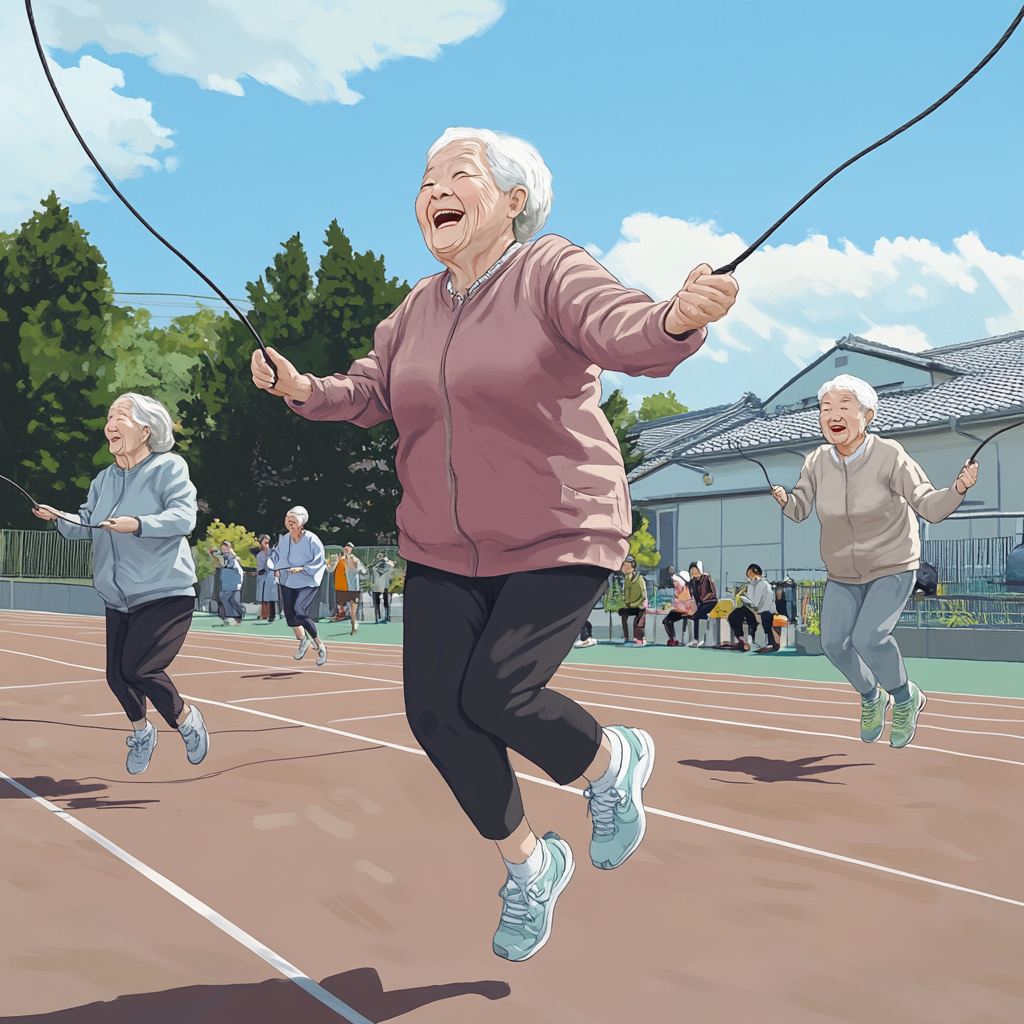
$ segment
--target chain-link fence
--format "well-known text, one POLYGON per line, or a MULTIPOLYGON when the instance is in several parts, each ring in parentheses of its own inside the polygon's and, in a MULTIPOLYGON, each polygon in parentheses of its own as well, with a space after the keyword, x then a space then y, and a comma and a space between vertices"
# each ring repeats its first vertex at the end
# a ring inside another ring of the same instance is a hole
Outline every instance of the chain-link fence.
POLYGON ((92 542, 85 540, 68 540, 55 530, 20 530, 2 529, 0 533, 0 576, 24 579, 59 579, 90 580, 92 576, 92 542))

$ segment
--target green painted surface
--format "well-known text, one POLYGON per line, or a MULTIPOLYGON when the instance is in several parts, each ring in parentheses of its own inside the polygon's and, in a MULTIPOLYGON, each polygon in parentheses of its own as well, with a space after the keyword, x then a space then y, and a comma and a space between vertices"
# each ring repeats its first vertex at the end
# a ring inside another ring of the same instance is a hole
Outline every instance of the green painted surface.
MULTIPOLYGON (((843 676, 822 656, 801 655, 790 649, 769 655, 654 645, 641 648, 600 641, 597 646, 572 650, 565 661, 571 664, 619 665, 729 675, 835 682, 844 682, 843 676)), ((908 673, 917 684, 927 691, 1024 698, 1024 664, 1013 662, 946 661, 935 659, 906 659, 908 673)), ((402 641, 402 623, 378 624, 361 622, 356 636, 349 635, 350 623, 317 623, 320 634, 327 643, 374 643, 399 646, 402 641)), ((198 614, 193 618, 193 628, 211 630, 217 633, 244 633, 258 635, 293 636, 292 630, 280 618, 272 625, 258 624, 250 617, 240 626, 223 627, 218 617, 198 614)))

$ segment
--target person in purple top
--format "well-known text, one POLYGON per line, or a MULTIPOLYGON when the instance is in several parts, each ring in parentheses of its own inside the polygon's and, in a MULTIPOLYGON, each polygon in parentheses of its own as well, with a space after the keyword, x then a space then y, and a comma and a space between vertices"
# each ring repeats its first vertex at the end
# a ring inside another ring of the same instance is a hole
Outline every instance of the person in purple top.
POLYGON ((427 246, 446 269, 416 285, 395 312, 376 328, 373 350, 344 373, 318 378, 300 373, 283 354, 270 350, 279 372, 277 382, 260 352, 252 357, 253 380, 308 419, 349 421, 367 427, 393 418, 399 435, 395 464, 404 490, 398 517, 400 553, 408 562, 404 591, 404 688, 407 717, 414 734, 481 835, 496 842, 507 869, 502 914, 492 949, 507 960, 526 960, 548 941, 554 904, 574 870, 571 849, 554 832, 538 838, 527 820, 507 751, 514 749, 563 785, 585 776, 593 830, 590 855, 597 868, 617 868, 635 851, 646 829, 641 793, 654 764, 653 740, 641 729, 601 725, 581 706, 547 686, 627 552, 632 516, 620 447, 600 406, 602 370, 665 377, 705 342, 707 324, 724 316, 736 298, 737 282, 701 264, 672 299, 662 303, 621 284, 585 250, 553 234, 531 240, 545 223, 552 201, 551 174, 536 150, 523 140, 480 129, 452 128, 432 145, 414 209, 427 246))

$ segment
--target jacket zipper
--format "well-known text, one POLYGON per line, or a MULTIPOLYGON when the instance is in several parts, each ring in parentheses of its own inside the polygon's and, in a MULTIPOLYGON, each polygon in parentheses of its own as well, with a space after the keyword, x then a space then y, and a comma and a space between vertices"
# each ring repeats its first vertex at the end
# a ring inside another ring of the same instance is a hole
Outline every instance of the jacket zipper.
POLYGON ((856 545, 856 537, 853 522, 849 510, 849 472, 847 464, 843 456, 839 455, 841 465, 843 470, 844 478, 844 505, 846 518, 850 529, 850 555, 854 573, 859 576, 855 555, 856 545))
MULTIPOLYGON (((113 565, 114 567, 112 575, 113 582, 121 596, 125 608, 128 609, 128 603, 126 594, 120 586, 117 577, 117 572, 119 561, 114 537, 110 536, 109 540, 111 545, 113 565)), ((121 493, 112 508, 108 518, 113 518, 125 495, 127 480, 127 476, 125 471, 121 469, 122 477, 122 481, 121 493)))
POLYGON ((454 529, 463 539, 469 547, 471 558, 469 576, 475 576, 479 562, 479 554, 476 546, 463 530, 459 522, 457 512, 458 482, 452 464, 452 425, 451 406, 447 390, 445 369, 448 351, 467 299, 458 299, 459 303, 441 355, 439 373, 439 386, 441 395, 445 430, 445 458, 446 476, 449 493, 449 505, 451 521, 454 529))

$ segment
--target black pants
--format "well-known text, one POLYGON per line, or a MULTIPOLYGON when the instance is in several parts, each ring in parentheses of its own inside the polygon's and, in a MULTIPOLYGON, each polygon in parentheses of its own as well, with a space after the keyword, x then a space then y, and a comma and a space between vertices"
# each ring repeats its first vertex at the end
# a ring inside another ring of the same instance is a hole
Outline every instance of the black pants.
POLYGON ((531 761, 561 785, 579 778, 595 758, 603 736, 600 724, 576 702, 546 686, 568 652, 607 583, 608 570, 591 565, 566 566, 492 577, 468 577, 409 562, 404 589, 404 691, 408 721, 415 736, 481 835, 491 840, 504 840, 521 824, 524 814, 520 791, 506 752, 511 748, 531 761))
POLYGON ((645 636, 644 628, 647 611, 645 608, 624 608, 619 609, 618 613, 620 616, 624 639, 629 639, 629 632, 628 621, 631 616, 635 616, 635 621, 632 633, 633 639, 639 640, 643 640, 645 636))
POLYGON ((593 631, 592 624, 589 619, 584 624, 579 634, 579 641, 586 641, 591 639, 593 631))
POLYGON ((284 616, 288 625, 292 627, 301 626, 311 638, 316 639, 318 635, 315 624, 308 614, 308 609, 320 591, 318 587, 291 588, 282 586, 281 590, 284 616))
POLYGON ((373 598, 375 617, 378 621, 382 617, 390 619, 390 592, 386 591, 381 592, 373 591, 373 598), (381 617, 381 604, 383 601, 383 607, 384 615, 381 617))
MULTIPOLYGON (((752 609, 744 605, 742 605, 729 614, 728 621, 737 641, 742 640, 744 625, 748 628, 751 642, 753 642, 758 621, 758 617, 752 609)), ((770 611, 760 612, 760 621, 765 634, 765 643, 769 646, 775 646, 774 629, 773 631, 774 613, 770 611)))
POLYGON ((669 638, 673 640, 676 639, 675 632, 675 623, 681 620, 685 620, 687 616, 675 609, 672 610, 663 617, 663 625, 669 638))
POLYGON ((145 718, 148 699, 168 725, 175 729, 184 704, 166 670, 183 645, 192 618, 195 602, 194 597, 178 596, 150 602, 128 612, 106 608, 106 675, 109 687, 132 722, 137 722, 145 718))

